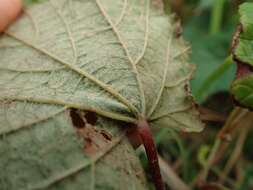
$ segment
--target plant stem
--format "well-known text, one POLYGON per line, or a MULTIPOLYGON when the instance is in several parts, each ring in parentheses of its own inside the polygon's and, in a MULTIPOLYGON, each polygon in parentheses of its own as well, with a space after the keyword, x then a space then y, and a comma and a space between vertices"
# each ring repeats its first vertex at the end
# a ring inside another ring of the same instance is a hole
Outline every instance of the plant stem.
POLYGON ((213 5, 211 16, 210 30, 210 34, 216 34, 220 31, 222 23, 223 11, 226 0, 214 0, 213 5))
POLYGON ((197 176, 192 185, 198 185, 206 182, 207 176, 208 178, 209 171, 215 162, 217 162, 217 156, 221 156, 219 154, 220 147, 228 140, 232 138, 231 137, 234 133, 238 126, 237 124, 241 121, 245 119, 245 118, 249 112, 248 110, 240 108, 241 107, 236 107, 230 114, 225 124, 216 136, 216 138, 212 149, 207 160, 207 162, 197 176))
POLYGON ((222 173, 221 172, 220 178, 220 182, 223 183, 225 179, 228 175, 230 171, 236 163, 240 156, 241 155, 243 146, 247 137, 249 129, 253 126, 252 125, 253 117, 252 119, 253 114, 249 112, 245 118, 242 119, 244 120, 240 122, 240 125, 241 127, 239 132, 240 134, 238 138, 234 149, 230 156, 230 157, 225 166, 222 173))
POLYGON ((236 123, 249 112, 238 107, 236 107, 231 113, 225 124, 220 131, 217 136, 214 144, 209 157, 203 171, 203 176, 202 180, 205 181, 208 175, 210 168, 214 162, 215 161, 215 157, 217 154, 221 144, 223 140, 228 139, 230 135, 231 131, 227 130, 236 123))
POLYGON ((154 141, 148 122, 144 119, 141 118, 137 123, 137 130, 139 135, 140 135, 143 145, 144 145, 147 156, 148 157, 149 167, 150 168, 154 184, 155 184, 156 190, 165 190, 165 187, 162 178, 159 166, 158 155, 154 141))
POLYGON ((161 156, 159 156, 159 164, 160 162, 161 171, 164 177, 166 183, 171 189, 176 190, 190 190, 190 189, 177 175, 173 170, 161 156))
POLYGON ((217 153, 221 143, 221 140, 219 139, 217 139, 214 144, 210 154, 208 158, 207 163, 204 168, 203 176, 202 180, 205 181, 206 181, 210 168, 211 167, 215 157, 217 153))

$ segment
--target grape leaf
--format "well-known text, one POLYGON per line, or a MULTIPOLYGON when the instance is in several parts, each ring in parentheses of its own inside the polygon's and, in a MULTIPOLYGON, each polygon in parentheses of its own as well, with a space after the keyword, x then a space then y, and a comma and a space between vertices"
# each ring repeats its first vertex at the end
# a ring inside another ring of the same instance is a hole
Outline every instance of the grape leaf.
POLYGON ((253 7, 253 3, 245 3, 240 6, 239 12, 241 17, 240 20, 241 24, 238 29, 234 37, 233 46, 233 57, 237 64, 237 79, 233 82, 232 86, 231 91, 236 101, 241 105, 249 108, 253 108, 253 97, 252 95, 253 91, 253 87, 252 83, 253 79, 252 72, 253 59, 252 55, 253 51, 253 13, 252 15, 253 7))
POLYGON ((150 0, 122 0, 118 1, 108 0, 50 0, 26 8, 22 16, 0 39, 0 131, 1 161, 0 184, 6 189, 142 189, 146 189, 142 173, 128 143, 125 139, 122 130, 127 128, 126 123, 135 123, 143 116, 154 127, 167 127, 187 131, 200 131, 203 127, 188 88, 188 82, 193 73, 194 69, 187 61, 189 48, 182 39, 178 38, 173 34, 176 26, 173 22, 173 18, 165 16, 151 6, 150 0), (94 123, 84 116, 88 113, 94 113, 99 120, 94 123))

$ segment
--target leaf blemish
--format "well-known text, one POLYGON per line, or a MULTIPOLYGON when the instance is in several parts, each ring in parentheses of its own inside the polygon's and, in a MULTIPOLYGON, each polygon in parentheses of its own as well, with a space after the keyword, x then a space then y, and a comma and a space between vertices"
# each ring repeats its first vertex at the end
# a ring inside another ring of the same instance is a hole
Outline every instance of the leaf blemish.
POLYGON ((70 108, 70 115, 72 122, 73 126, 80 129, 80 128, 84 128, 85 127, 85 123, 81 116, 79 114, 77 109, 72 108, 71 110, 70 108))
POLYGON ((112 139, 112 135, 105 131, 106 130, 101 130, 100 132, 101 136, 102 134, 103 136, 106 140, 111 141, 112 139))
POLYGON ((87 112, 84 117, 85 117, 85 118, 87 122, 88 123, 92 125, 95 125, 97 121, 98 118, 97 117, 96 113, 92 112, 87 112))
POLYGON ((86 127, 79 130, 78 131, 79 136, 84 139, 84 151, 87 155, 91 156, 94 155, 106 147, 111 140, 112 136, 112 135, 107 132, 106 131, 97 129, 96 126, 93 126, 89 124, 86 124, 86 127))
POLYGON ((77 133, 79 137, 83 139, 84 145, 83 149, 86 154, 91 156, 95 154, 105 147, 112 139, 112 135, 108 132, 102 129, 99 129, 95 126, 98 119, 96 114, 93 112, 85 112, 85 113, 80 110, 72 108, 71 108, 69 112, 72 122, 73 126, 77 129, 77 133))
POLYGON ((78 137, 82 139, 83 141, 83 150, 87 155, 92 156, 94 155, 103 149, 110 143, 112 139, 112 135, 110 133, 103 129, 98 128, 96 125, 92 125, 90 124, 96 122, 97 120, 97 116, 91 112, 87 115, 83 116, 84 113, 79 110, 73 109, 71 109, 70 113, 72 121, 73 124, 76 130, 78 137), (91 123, 88 123, 87 118, 91 123))

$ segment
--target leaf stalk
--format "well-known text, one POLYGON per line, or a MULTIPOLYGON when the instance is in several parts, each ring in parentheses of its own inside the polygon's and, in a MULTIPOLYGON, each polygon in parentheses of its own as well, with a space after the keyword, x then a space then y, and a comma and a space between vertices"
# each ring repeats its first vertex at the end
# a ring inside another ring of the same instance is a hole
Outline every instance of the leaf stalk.
POLYGON ((148 123, 146 119, 142 118, 140 118, 136 124, 138 133, 140 137, 145 148, 146 153, 148 158, 149 167, 151 171, 153 181, 156 188, 156 190, 165 190, 165 186, 163 181, 162 178, 159 166, 158 155, 155 143, 154 144, 154 139, 150 130, 149 124, 148 123))

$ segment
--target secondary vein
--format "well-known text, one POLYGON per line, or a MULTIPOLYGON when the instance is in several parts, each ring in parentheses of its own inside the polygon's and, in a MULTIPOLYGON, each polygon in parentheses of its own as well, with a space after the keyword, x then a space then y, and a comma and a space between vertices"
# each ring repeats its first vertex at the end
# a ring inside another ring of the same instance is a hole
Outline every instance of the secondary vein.
POLYGON ((159 102, 161 98, 163 91, 164 90, 167 77, 168 67, 170 60, 170 48, 172 40, 172 36, 171 36, 168 41, 167 52, 166 63, 165 67, 162 81, 160 90, 159 91, 156 99, 153 105, 148 113, 148 118, 150 118, 153 113, 158 105, 159 102))
POLYGON ((67 109, 66 105, 65 107, 63 107, 52 113, 46 117, 42 118, 37 119, 39 120, 33 121, 24 125, 21 125, 14 128, 8 128, 8 130, 2 131, 0 131, 0 136, 5 135, 5 136, 9 134, 14 133, 22 129, 24 129, 36 124, 46 121, 55 116, 61 113, 67 109))
MULTIPOLYGON (((96 0, 96 3, 98 7, 101 12, 102 15, 110 25, 112 28, 112 30, 115 34, 123 48, 129 60, 131 67, 132 65, 133 73, 135 74, 136 78, 139 88, 141 100, 141 114, 144 115, 145 115, 146 109, 146 105, 144 91, 139 75, 136 65, 129 53, 127 46, 122 38, 122 37, 116 26, 113 22, 110 17, 106 12, 104 8, 100 2, 100 0, 96 0)), ((124 0, 126 1, 128 0, 124 0)))
POLYGON ((59 174, 54 176, 50 179, 43 181, 39 184, 38 184, 28 189, 31 190, 41 190, 50 187, 56 183, 63 180, 68 177, 70 177, 80 172, 84 169, 94 164, 104 157, 104 156, 115 148, 124 138, 125 134, 124 133, 117 137, 105 148, 105 150, 100 152, 92 158, 90 159, 93 159, 87 162, 82 162, 78 165, 77 166, 59 174))
POLYGON ((58 57, 55 55, 54 55, 48 51, 37 46, 25 40, 20 38, 14 34, 7 31, 6 34, 12 38, 15 39, 20 42, 44 54, 63 65, 68 68, 74 71, 80 75, 86 77, 104 90, 109 93, 119 101, 125 105, 136 115, 138 114, 138 112, 137 108, 133 105, 124 97, 116 91, 110 86, 104 83, 93 76, 84 70, 63 60, 58 57))
POLYGON ((57 15, 59 16, 60 20, 62 20, 64 26, 65 26, 67 33, 69 37, 69 38, 72 48, 74 60, 73 59, 73 64, 76 64, 78 55, 77 54, 77 50, 76 45, 73 38, 71 30, 67 22, 64 18, 61 13, 58 9, 53 3, 52 0, 49 1, 51 5, 54 9, 57 15))
POLYGON ((147 0, 146 9, 146 16, 145 29, 144 44, 143 49, 139 57, 136 59, 135 64, 136 66, 139 63, 144 56, 147 48, 149 36, 149 25, 150 9, 150 2, 151 1, 147 0))
POLYGON ((15 98, 9 97, 7 97, 2 99, 5 99, 15 101, 26 101, 36 103, 42 104, 41 103, 58 105, 67 106, 65 107, 80 109, 86 111, 94 112, 102 116, 113 119, 117 120, 131 123, 135 123, 136 121, 136 119, 131 117, 125 116, 120 114, 98 109, 84 106, 85 105, 76 104, 63 101, 54 99, 33 98, 29 97, 13 97, 15 98))

